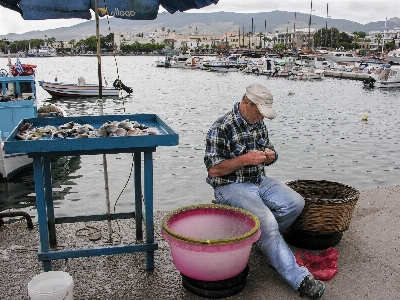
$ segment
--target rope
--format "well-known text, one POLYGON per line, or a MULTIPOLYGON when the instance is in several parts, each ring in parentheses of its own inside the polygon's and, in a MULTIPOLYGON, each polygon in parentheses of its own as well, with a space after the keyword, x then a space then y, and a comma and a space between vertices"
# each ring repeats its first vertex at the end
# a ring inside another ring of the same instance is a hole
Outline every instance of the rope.
MULTIPOLYGON (((117 75, 117 77, 120 87, 120 99, 122 99, 122 102, 124 114, 125 114, 126 111, 124 97, 122 97, 121 90, 121 82, 119 74, 118 65, 115 53, 114 41, 114 39, 112 43, 113 45, 113 55, 115 63, 117 75)), ((109 17, 108 13, 106 15, 108 25, 109 33, 110 35, 111 33, 111 31, 109 17)), ((107 8, 106 0, 104 0, 104 6, 107 12, 108 12, 107 8)))
MULTIPOLYGON (((134 155, 132 152, 132 162, 130 172, 128 176, 128 178, 125 184, 116 200, 113 208, 115 214, 116 210, 116 206, 119 200, 122 195, 122 194, 125 190, 127 186, 129 181, 130 181, 132 175, 134 164, 134 155)), ((117 227, 118 225, 119 234, 120 236, 121 230, 118 219, 117 221, 116 219, 117 227)))
POLYGON ((76 236, 90 237, 89 238, 89 240, 92 241, 97 241, 101 239, 102 237, 101 231, 99 228, 92 226, 87 225, 83 228, 79 228, 81 229, 76 230, 76 236), (98 236, 93 237, 91 236, 96 235, 98 236))
MULTIPOLYGON (((122 194, 125 190, 130 179, 132 175, 134 163, 133 158, 134 160, 134 155, 132 152, 132 161, 130 173, 126 182, 124 186, 116 200, 114 206, 114 214, 116 211, 116 206, 122 194)), ((118 64, 116 56, 116 53, 114 45, 114 40, 113 42, 113 55, 116 68, 116 70, 118 82, 121 82, 119 73, 118 64)), ((124 115, 126 112, 125 103, 124 99, 126 98, 124 97, 120 97, 121 100, 122 98, 123 111, 124 115)), ((108 26, 109 34, 111 33, 110 20, 109 22, 108 12, 106 15, 108 26)), ((106 0, 104 0, 104 6, 107 12, 107 7, 106 0)), ((119 224, 117 219, 117 223, 120 231, 120 229, 119 224)))

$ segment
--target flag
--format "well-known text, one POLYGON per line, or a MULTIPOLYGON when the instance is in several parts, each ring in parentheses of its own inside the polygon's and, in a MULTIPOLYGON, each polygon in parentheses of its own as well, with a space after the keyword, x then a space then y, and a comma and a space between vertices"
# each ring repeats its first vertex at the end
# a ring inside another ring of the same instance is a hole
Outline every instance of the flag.
POLYGON ((24 69, 19 59, 17 57, 17 61, 15 65, 15 69, 19 75, 20 74, 25 71, 24 70, 24 69))

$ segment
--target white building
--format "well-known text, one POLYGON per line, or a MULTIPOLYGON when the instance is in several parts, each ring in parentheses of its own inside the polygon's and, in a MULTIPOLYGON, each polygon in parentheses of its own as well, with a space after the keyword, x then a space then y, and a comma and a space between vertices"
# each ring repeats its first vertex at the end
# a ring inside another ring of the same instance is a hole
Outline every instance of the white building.
POLYGON ((384 31, 373 31, 369 32, 369 35, 365 38, 372 40, 369 44, 370 49, 376 49, 380 48, 385 44, 394 40, 397 47, 400 47, 400 27, 397 27, 392 30, 384 31))

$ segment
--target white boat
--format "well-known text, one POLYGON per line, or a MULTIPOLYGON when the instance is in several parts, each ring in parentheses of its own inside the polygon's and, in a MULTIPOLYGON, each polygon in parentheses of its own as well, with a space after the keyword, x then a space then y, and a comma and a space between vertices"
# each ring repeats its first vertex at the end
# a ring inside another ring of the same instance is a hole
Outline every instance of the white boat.
POLYGON ((303 70, 299 72, 295 73, 290 72, 287 78, 291 80, 307 81, 310 80, 322 80, 324 77, 324 72, 312 72, 315 71, 311 69, 310 71, 303 70))
POLYGON ((156 61, 155 62, 155 66, 158 67, 165 67, 166 65, 165 60, 158 60, 156 61))
POLYGON ((325 58, 321 56, 315 56, 313 62, 313 64, 311 64, 315 69, 322 70, 329 69, 332 63, 332 61, 328 60, 325 58))
POLYGON ((332 51, 325 54, 322 54, 322 55, 325 59, 330 60, 337 62, 359 62, 363 59, 362 58, 352 51, 332 51))
MULTIPOLYGON (((9 72, 0 72, 0 95, 1 99, 0 104, 0 138, 1 142, 0 161, 0 173, 3 179, 9 179, 18 172, 28 167, 32 164, 32 159, 23 153, 6 154, 4 150, 4 141, 18 124, 23 119, 40 117, 40 112, 37 108, 37 104, 35 84, 34 73, 34 68, 27 69, 18 76, 12 76, 14 68, 13 69, 9 59, 9 72)), ((63 111, 52 104, 54 115, 64 115, 63 111)))
POLYGON ((257 75, 262 75, 276 77, 286 77, 292 72, 294 65, 294 64, 293 60, 279 61, 276 57, 266 56, 267 57, 263 58, 263 62, 262 66, 257 68, 254 73, 257 75))
POLYGON ((189 54, 178 54, 180 55, 166 56, 165 62, 166 62, 165 66, 167 67, 174 68, 184 68, 185 64, 190 57, 191 59, 191 55, 189 54))
POLYGON ((55 48, 51 47, 46 44, 41 46, 37 52, 37 56, 42 57, 53 57, 57 56, 57 53, 55 48))
POLYGON ((400 64, 400 48, 396 50, 394 50, 389 52, 386 58, 387 61, 392 64, 400 64))
POLYGON ((327 54, 329 52, 327 48, 325 47, 322 47, 318 48, 315 52, 318 54, 327 54))
POLYGON ((391 68, 383 68, 380 73, 377 73, 369 74, 369 77, 363 80, 363 82, 364 86, 368 87, 385 88, 400 88, 400 67, 396 66, 396 67, 392 66, 391 68))
POLYGON ((259 69, 260 71, 264 66, 264 59, 260 58, 255 58, 257 59, 248 59, 246 65, 246 66, 242 71, 242 73, 249 74, 254 74, 259 73, 259 69))
POLYGON ((38 55, 38 51, 35 49, 29 49, 27 53, 26 52, 26 57, 37 57, 38 55))
POLYGON ((203 58, 198 56, 191 56, 191 57, 187 59, 183 67, 185 69, 198 69, 202 68, 203 64, 203 58))
POLYGON ((47 43, 43 44, 45 45, 42 45, 38 51, 38 52, 37 56, 42 57, 53 57, 57 56, 57 54, 56 49, 47 45, 47 43))
POLYGON ((28 50, 26 54, 26 57, 37 57, 38 55, 38 50, 36 49, 32 49, 29 41, 29 46, 28 50))
MULTIPOLYGON (((66 83, 52 82, 38 81, 39 85, 45 90, 52 96, 61 97, 90 97, 99 96, 99 84, 86 84, 85 78, 79 77, 78 80, 78 84, 66 83)), ((102 96, 118 96, 121 90, 126 91, 129 95, 133 90, 129 87, 126 86, 118 79, 113 82, 113 87, 102 87, 102 96)))
POLYGON ((216 59, 209 62, 207 64, 203 63, 203 69, 205 69, 209 71, 226 72, 236 72, 245 68, 246 68, 247 63, 245 59, 241 58, 241 54, 231 54, 233 55, 225 56, 220 56, 216 58, 216 59))

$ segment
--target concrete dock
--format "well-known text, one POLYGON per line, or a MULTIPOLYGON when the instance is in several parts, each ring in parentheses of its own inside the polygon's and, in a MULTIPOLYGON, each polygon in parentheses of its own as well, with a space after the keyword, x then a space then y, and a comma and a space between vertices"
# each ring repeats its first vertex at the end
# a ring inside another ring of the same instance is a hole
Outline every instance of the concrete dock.
MULTIPOLYGON (((349 229, 345 232, 341 241, 335 248, 339 251, 338 272, 334 278, 326 282, 326 290, 322 299, 331 300, 347 300, 376 299, 395 300, 399 299, 400 283, 400 185, 392 187, 384 187, 360 191, 360 197, 354 212, 349 229)), ((173 265, 168 245, 160 235, 161 221, 166 212, 156 212, 154 216, 156 236, 159 248, 155 253, 155 270, 146 272, 145 253, 139 253, 53 261, 53 269, 68 272, 74 279, 74 299, 187 299, 192 300, 205 298, 197 296, 183 288, 180 274, 173 265)), ((0 229, 0 299, 28 299, 27 285, 34 276, 42 272, 41 263, 36 259, 39 245, 37 223, 32 230, 28 229, 25 220, 20 222, 3 225, 0 229)), ((272 299, 277 300, 300 299, 298 294, 269 266, 267 259, 253 246, 249 262, 250 269, 246 286, 241 292, 226 299, 272 299)), ((97 247, 107 244, 107 224, 103 222, 80 223, 56 225, 58 242, 57 249, 72 249, 84 247, 97 247)), ((121 220, 112 222, 114 244, 130 244, 138 242, 134 240, 135 223, 131 220, 121 220)), ((294 253, 299 248, 291 247, 294 253)))

